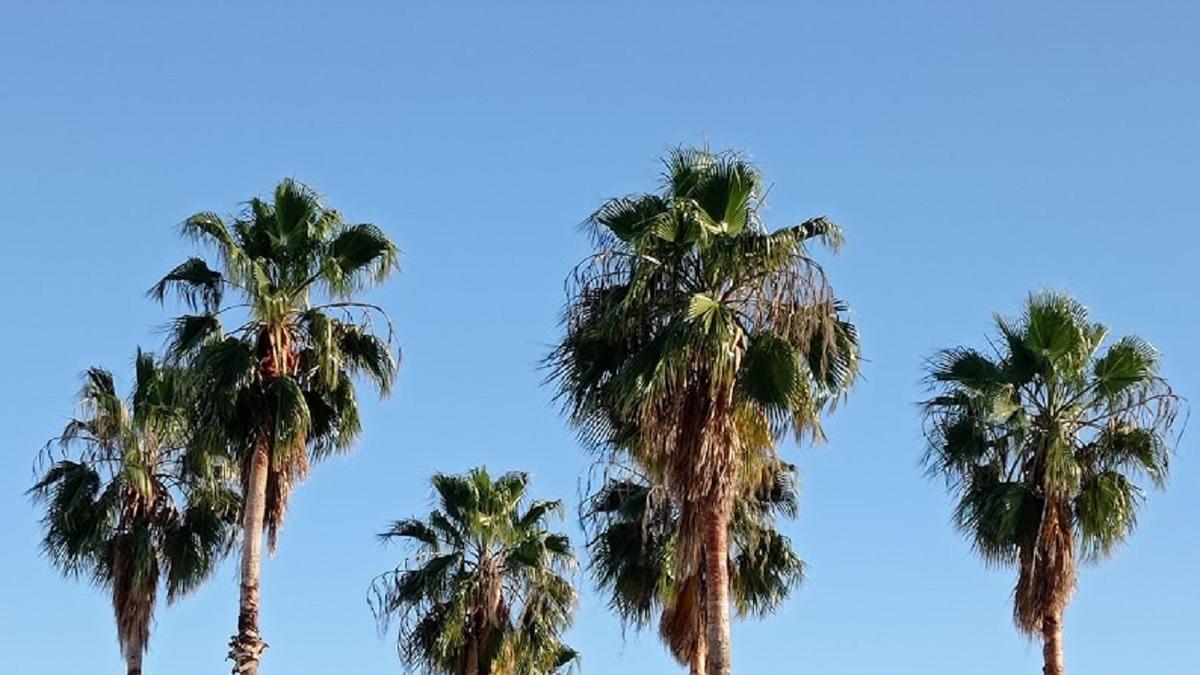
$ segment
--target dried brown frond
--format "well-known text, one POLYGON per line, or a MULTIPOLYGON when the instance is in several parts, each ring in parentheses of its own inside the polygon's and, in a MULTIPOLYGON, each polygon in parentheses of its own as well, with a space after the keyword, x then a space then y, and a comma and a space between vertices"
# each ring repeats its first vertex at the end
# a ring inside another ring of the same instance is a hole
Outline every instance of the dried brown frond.
POLYGON ((706 629, 703 583, 701 574, 694 574, 684 580, 664 607, 660 620, 659 633, 674 657, 681 665, 690 665, 694 662, 698 653, 702 654, 705 649, 704 637, 706 629))
POLYGON ((1068 504, 1063 500, 1048 500, 1036 541, 1032 547, 1023 547, 1020 552, 1018 581, 1015 589, 1014 620, 1020 630, 1032 637, 1040 636, 1044 620, 1061 616, 1076 587, 1077 570, 1074 541, 1074 530, 1070 519, 1068 504))
POLYGON ((112 555, 112 592, 114 613, 117 625, 118 640, 123 656, 136 657, 144 653, 148 645, 157 592, 157 564, 153 561, 148 562, 149 570, 141 569, 147 562, 138 563, 135 552, 123 546, 115 546, 112 555))
POLYGON ((294 488, 307 477, 309 470, 309 460, 303 439, 298 439, 294 446, 283 453, 271 456, 266 492, 266 499, 264 523, 267 533, 269 551, 273 554, 276 548, 278 534, 283 524, 291 494, 294 488))

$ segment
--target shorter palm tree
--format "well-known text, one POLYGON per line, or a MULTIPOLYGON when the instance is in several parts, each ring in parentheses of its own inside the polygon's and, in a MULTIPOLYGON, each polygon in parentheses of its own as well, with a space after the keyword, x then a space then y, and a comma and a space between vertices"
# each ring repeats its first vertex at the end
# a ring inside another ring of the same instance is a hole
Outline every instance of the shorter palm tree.
POLYGON ((560 501, 526 501, 527 474, 512 472, 493 480, 484 467, 462 475, 435 474, 432 481, 440 506, 425 519, 398 520, 380 536, 383 541, 399 540, 415 547, 403 565, 380 576, 372 583, 369 602, 383 631, 392 619, 399 620, 398 651, 407 667, 438 675, 536 675, 557 672, 575 662, 579 656, 560 639, 570 623, 578 600, 567 575, 576 565, 567 536, 547 530, 546 519, 562 510, 560 501))
MULTIPOLYGON (((610 607, 627 623, 643 629, 658 614, 660 635, 674 657, 697 675, 705 673, 707 620, 704 610, 704 576, 701 568, 681 580, 674 559, 679 526, 679 506, 671 502, 665 486, 627 467, 593 494, 583 517, 589 536, 590 569, 598 587, 608 591, 610 607)), ((745 480, 736 498, 730 529, 730 593, 739 616, 765 617, 779 607, 803 577, 803 563, 793 549, 790 540, 776 529, 776 517, 794 517, 797 509, 797 483, 795 466, 775 460, 752 480, 745 480)))
POLYGON ((209 459, 185 454, 187 432, 185 375, 176 369, 157 365, 151 355, 139 351, 136 360, 136 385, 128 402, 117 396, 112 373, 95 367, 87 371, 79 400, 82 416, 70 421, 60 437, 50 443, 43 458, 47 465, 30 493, 45 506, 43 549, 55 566, 69 576, 83 575, 111 592, 119 645, 130 675, 141 673, 160 585, 164 585, 169 602, 198 587, 229 549, 238 506, 235 495, 219 481, 220 467, 209 464, 209 459))
POLYGON ((1144 494, 1136 481, 1140 477, 1161 488, 1166 480, 1178 400, 1160 373, 1158 352, 1138 336, 1125 336, 1101 351, 1108 329, 1090 320, 1085 306, 1059 293, 1032 294, 1019 321, 995 320, 999 334, 988 352, 962 347, 942 352, 930 365, 930 379, 937 394, 926 404, 930 449, 926 462, 931 472, 944 474, 959 497, 954 519, 987 563, 1017 567, 1018 577, 1014 594, 1014 618, 1020 631, 1043 640, 1046 675, 1063 674, 1063 614, 1076 585, 1077 560, 1097 561, 1107 556, 1132 533, 1144 494))

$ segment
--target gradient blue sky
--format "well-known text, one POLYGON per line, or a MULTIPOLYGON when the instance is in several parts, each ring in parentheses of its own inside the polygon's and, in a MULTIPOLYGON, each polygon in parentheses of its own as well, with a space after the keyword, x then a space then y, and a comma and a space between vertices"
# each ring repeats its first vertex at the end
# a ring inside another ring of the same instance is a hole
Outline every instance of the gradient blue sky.
MULTIPOLYGON (((936 347, 981 340, 994 311, 1013 312, 1031 288, 1069 289, 1118 332, 1139 331, 1163 349, 1166 372, 1185 396, 1200 391, 1200 324, 1196 312, 1200 158, 1200 7, 1193 2, 768 2, 275 3, 58 3, 9 0, 0 5, 0 181, 4 306, 0 473, 0 637, 6 671, 25 674, 121 672, 106 597, 83 584, 63 581, 39 558, 36 513, 25 497, 34 453, 68 416, 82 369, 96 363, 124 373, 136 345, 158 348, 167 311, 141 297, 157 276, 188 253, 172 226, 199 209, 226 211, 287 175, 312 183, 352 219, 375 221, 405 250, 403 274, 373 297, 393 313, 405 352, 397 393, 381 404, 365 396, 365 434, 355 455, 327 463, 297 492, 277 556, 265 564, 263 627, 270 644, 263 674, 400 673, 391 636, 378 636, 364 598, 369 579, 400 560, 372 538, 388 520, 428 509, 428 474, 477 466, 531 471, 536 495, 576 500, 589 462, 562 421, 535 365, 556 337, 563 278, 588 247, 575 225, 605 198, 655 186, 659 156, 676 143, 745 149, 774 183, 767 216, 777 226, 825 213, 845 226, 849 245, 828 266, 861 325, 867 359, 864 381, 828 424, 828 445, 783 450, 803 471, 802 515, 789 530, 811 568, 808 580, 776 618, 735 627, 735 662, 740 673, 1007 675, 1040 672, 1039 649, 1017 635, 1009 619, 1012 573, 985 569, 949 525, 950 499, 919 470, 921 363, 936 347)), ((1168 493, 1152 495, 1134 541, 1107 564, 1084 572, 1067 623, 1068 664, 1076 674, 1189 673, 1199 659, 1200 468, 1195 434, 1186 434, 1168 493)), ((235 567, 228 563, 198 595, 159 613, 147 673, 218 673, 237 609, 235 567)), ((588 591, 569 641, 582 651, 584 673, 676 673, 653 634, 628 634, 588 591)))

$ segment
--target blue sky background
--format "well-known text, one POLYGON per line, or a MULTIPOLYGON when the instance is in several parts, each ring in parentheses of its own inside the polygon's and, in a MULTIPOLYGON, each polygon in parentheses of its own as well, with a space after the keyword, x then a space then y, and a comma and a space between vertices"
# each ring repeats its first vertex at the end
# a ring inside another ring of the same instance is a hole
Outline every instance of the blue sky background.
MULTIPOLYGON (((1163 349, 1166 372, 1184 396, 1200 393, 1198 186, 1200 182, 1200 7, 1191 2, 816 2, 228 3, 56 3, 9 0, 0 5, 0 287, 6 288, 0 381, 0 566, 4 581, 0 636, 6 671, 27 674, 122 672, 106 597, 81 583, 63 581, 39 558, 36 513, 26 498, 34 453, 70 415, 80 371, 95 363, 126 373, 136 344, 157 348, 169 313, 141 296, 159 275, 190 252, 173 226, 198 209, 227 211, 288 175, 312 183, 352 219, 380 223, 405 249, 403 273, 373 297, 395 317, 405 354, 396 395, 380 404, 364 394, 365 433, 355 455, 326 463, 296 494, 277 557, 265 564, 263 627, 269 643, 263 674, 398 673, 392 636, 378 636, 364 598, 369 580, 401 559, 372 539, 389 519, 428 510, 430 473, 477 466, 531 471, 536 495, 576 501, 589 461, 566 428, 535 365, 557 336, 563 277, 588 248, 576 225, 606 197, 655 187, 659 156, 676 143, 745 149, 773 182, 767 220, 779 226, 824 213, 844 225, 849 245, 828 264, 839 292, 853 303, 868 359, 864 381, 828 424, 828 445, 782 449, 803 471, 802 515, 788 530, 811 567, 808 581, 774 619, 735 627, 735 662, 739 673, 1007 675, 1040 672, 1040 649, 1017 635, 1010 621, 1011 572, 985 569, 949 525, 950 500, 918 467, 921 362, 938 347, 981 341, 994 311, 1014 312, 1029 289, 1070 289, 1117 332, 1138 331, 1163 349)), ((1152 495, 1135 538, 1111 562, 1084 572, 1067 623, 1068 666, 1077 674, 1190 673, 1199 659, 1200 462, 1195 433, 1185 434, 1168 492, 1152 495)), ((227 563, 197 595, 159 613, 147 673, 219 673, 236 612, 236 567, 227 563)), ((587 591, 570 641, 582 651, 584 673, 676 673, 654 636, 625 633, 596 596, 587 591)))

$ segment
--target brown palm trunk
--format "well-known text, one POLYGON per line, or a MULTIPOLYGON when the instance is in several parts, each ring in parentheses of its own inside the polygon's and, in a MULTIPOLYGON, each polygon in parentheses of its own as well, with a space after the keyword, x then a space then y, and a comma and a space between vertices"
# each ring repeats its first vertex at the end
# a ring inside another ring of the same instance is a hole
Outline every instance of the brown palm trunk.
POLYGON ((463 675, 478 675, 480 671, 479 662, 479 652, 477 639, 472 636, 468 643, 466 656, 462 670, 463 675))
POLYGON ((1063 640, 1062 617, 1061 612, 1054 612, 1054 616, 1044 616, 1042 623, 1044 666, 1043 675, 1065 675, 1063 640))
POLYGON ((261 638, 259 628, 260 578, 268 467, 268 445, 265 439, 257 445, 249 462, 244 499, 243 530, 243 543, 241 560, 238 632, 231 640, 229 658, 234 661, 233 673, 247 675, 257 675, 260 657, 268 646, 261 638))
POLYGON ((705 534, 703 547, 705 602, 705 611, 707 626, 707 661, 706 666, 708 675, 732 675, 731 653, 728 560, 729 551, 728 547, 729 509, 727 504, 717 503, 705 516, 705 534))
POLYGON ((143 654, 138 650, 132 650, 135 652, 126 655, 127 675, 142 675, 142 666, 143 654))

